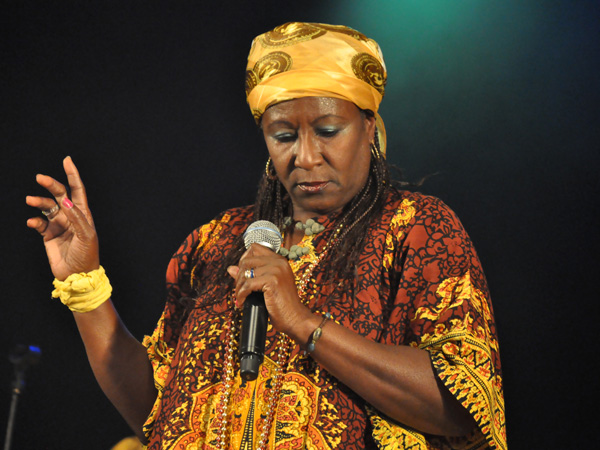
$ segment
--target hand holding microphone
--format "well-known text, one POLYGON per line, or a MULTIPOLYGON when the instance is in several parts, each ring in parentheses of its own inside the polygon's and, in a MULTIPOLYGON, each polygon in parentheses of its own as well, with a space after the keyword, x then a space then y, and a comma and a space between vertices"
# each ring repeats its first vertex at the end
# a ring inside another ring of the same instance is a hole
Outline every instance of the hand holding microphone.
MULTIPOLYGON (((251 292, 245 300, 243 311, 240 344, 240 372, 242 379, 249 381, 257 378, 260 365, 263 361, 264 356, 268 315, 265 304, 263 292, 251 292)), ((253 244, 259 244, 277 253, 282 243, 282 237, 277 226, 268 221, 256 221, 249 226, 244 235, 244 242, 247 249, 253 244)), ((244 277, 249 278, 255 278, 254 267, 244 270, 244 277)))

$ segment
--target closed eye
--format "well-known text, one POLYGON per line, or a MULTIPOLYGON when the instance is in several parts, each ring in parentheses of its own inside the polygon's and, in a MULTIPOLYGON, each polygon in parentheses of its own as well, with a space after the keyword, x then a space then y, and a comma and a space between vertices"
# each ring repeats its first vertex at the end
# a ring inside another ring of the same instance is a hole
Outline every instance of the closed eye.
POLYGON ((339 128, 319 128, 316 130, 316 134, 321 137, 330 138, 328 137, 333 137, 339 132, 339 128))
POLYGON ((289 133, 285 132, 287 133, 277 133, 272 136, 272 138, 281 143, 286 143, 295 141, 297 138, 297 134, 295 133, 289 133))

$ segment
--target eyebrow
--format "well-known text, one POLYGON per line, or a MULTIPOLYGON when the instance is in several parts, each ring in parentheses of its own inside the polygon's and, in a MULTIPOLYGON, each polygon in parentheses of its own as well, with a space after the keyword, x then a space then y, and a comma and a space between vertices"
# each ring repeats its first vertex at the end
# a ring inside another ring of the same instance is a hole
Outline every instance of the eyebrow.
POLYGON ((267 129, 269 129, 273 127, 278 125, 282 125, 290 128, 294 128, 293 127, 292 123, 286 120, 280 119, 281 120, 276 120, 270 123, 267 127, 267 129))
MULTIPOLYGON (((268 129, 272 128, 273 126, 282 125, 290 128, 294 128, 293 124, 287 120, 283 119, 277 119, 270 123, 267 128, 268 129)), ((312 121, 310 123, 311 126, 324 119, 329 118, 338 118, 343 119, 343 117, 335 114, 326 114, 316 118, 312 121)))
POLYGON ((312 125, 313 125, 317 122, 323 119, 330 118, 338 118, 343 119, 343 117, 335 114, 326 114, 322 116, 320 116, 318 117, 311 122, 309 123, 312 125))

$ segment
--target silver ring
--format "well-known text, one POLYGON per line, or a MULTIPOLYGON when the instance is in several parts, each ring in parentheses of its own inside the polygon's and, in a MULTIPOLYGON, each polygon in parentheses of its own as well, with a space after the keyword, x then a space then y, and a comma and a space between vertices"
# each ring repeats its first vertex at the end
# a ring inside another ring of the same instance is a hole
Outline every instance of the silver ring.
POLYGON ((42 210, 42 213, 47 217, 59 211, 60 207, 56 203, 51 209, 47 210, 42 210))
POLYGON ((255 277, 254 273, 254 269, 246 269, 244 273, 245 278, 250 279, 254 278, 255 277))

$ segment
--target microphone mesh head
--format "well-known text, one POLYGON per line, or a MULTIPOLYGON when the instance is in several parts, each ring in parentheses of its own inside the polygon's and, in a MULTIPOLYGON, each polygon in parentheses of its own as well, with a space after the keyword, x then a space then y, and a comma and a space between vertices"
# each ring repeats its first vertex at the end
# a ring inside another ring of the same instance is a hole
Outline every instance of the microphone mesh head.
POLYGON ((255 243, 265 246, 271 249, 275 252, 278 252, 282 244, 282 236, 277 226, 270 221, 260 220, 250 224, 244 234, 244 239, 245 247, 248 248, 255 243))

